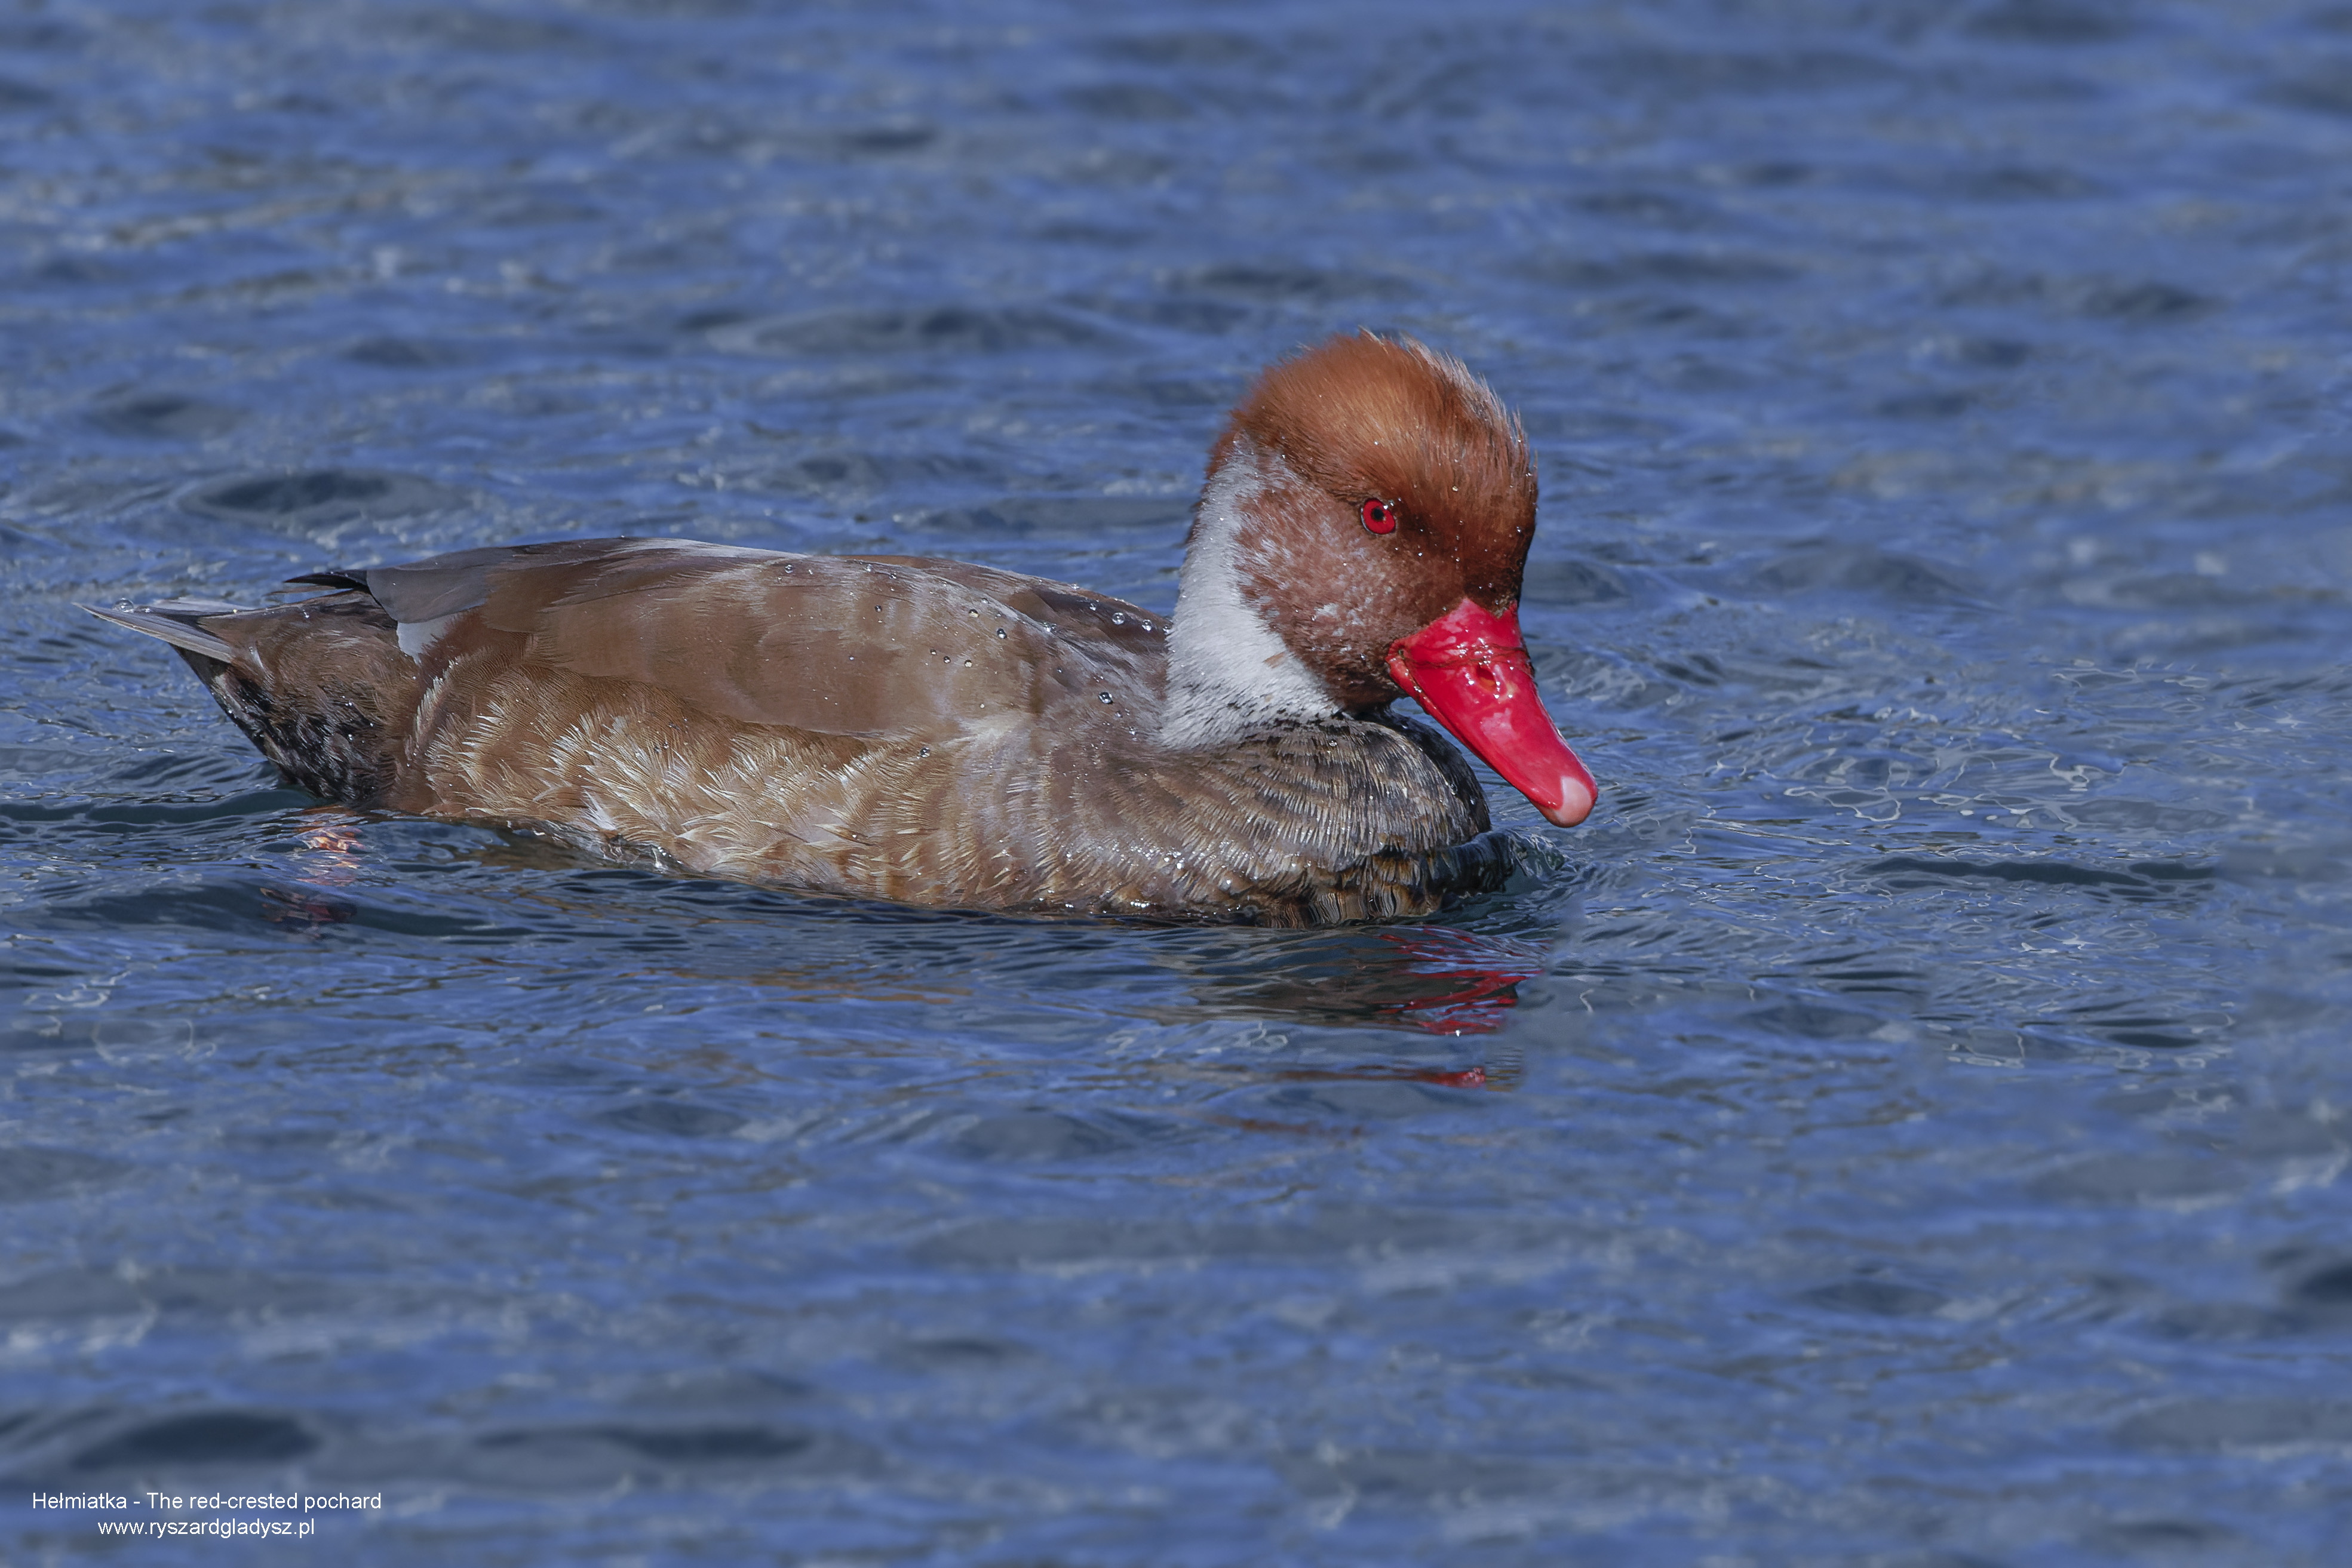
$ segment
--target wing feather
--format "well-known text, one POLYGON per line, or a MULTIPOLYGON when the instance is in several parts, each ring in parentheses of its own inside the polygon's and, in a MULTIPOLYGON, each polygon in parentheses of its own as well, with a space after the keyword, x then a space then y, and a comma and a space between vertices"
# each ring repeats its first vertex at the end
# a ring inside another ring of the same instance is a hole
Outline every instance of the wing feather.
POLYGON ((1164 630, 1140 608, 1072 587, 979 567, 913 558, 808 557, 681 540, 582 540, 457 553, 407 566, 344 574, 360 579, 434 661, 456 662, 471 651, 518 639, 523 662, 592 678, 647 685, 711 716, 860 739, 942 736, 1014 715, 1039 716, 1055 702, 1111 695, 1112 706, 1157 704, 1164 630))

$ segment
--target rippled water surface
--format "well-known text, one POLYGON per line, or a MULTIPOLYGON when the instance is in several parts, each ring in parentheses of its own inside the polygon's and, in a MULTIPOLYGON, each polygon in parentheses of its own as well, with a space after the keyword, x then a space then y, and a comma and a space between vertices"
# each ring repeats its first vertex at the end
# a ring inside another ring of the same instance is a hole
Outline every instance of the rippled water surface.
MULTIPOLYGON (((1786 0, 1780 4, 772 6, 709 1, 11 0, 0 12, 1 905, 0 1556, 30 1563, 96 1551, 90 1519, 26 1508, 34 1490, 380 1490, 314 1543, 353 1563, 2318 1564, 2350 1524, 2352 830, 2346 827, 2352 570, 2352 13, 2328 5, 1786 0), (1108 927, 913 914, 591 863, 520 836, 336 812, 281 787, 169 653, 71 607, 191 592, 256 603, 289 572, 525 538, 646 532, 814 550, 950 553, 1171 606, 1186 507, 1220 412, 1268 358, 1358 324, 1413 332, 1465 356, 1526 414, 1546 488, 1526 616, 1549 705, 1606 788, 1591 822, 1567 832, 1495 796, 1549 859, 1433 925, 1305 934, 1108 927)), ((306 1549, 216 1541, 137 1549, 156 1562, 306 1549)))

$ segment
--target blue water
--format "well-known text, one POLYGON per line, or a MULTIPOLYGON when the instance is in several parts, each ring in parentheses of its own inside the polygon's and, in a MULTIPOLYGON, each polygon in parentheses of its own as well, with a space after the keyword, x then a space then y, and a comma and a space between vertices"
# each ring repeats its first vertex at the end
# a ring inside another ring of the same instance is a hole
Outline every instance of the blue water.
POLYGON ((151 1542, 125 1560, 1015 1564, 2324 1564, 2352 1525, 2352 12, 2320 3, 784 6, 721 0, 17 0, 0 12, 0 1558, 81 1561, 147 1490, 381 1496, 306 1543, 151 1542), (901 913, 578 860, 522 837, 413 820, 358 820, 279 786, 167 651, 73 603, 179 593, 259 601, 281 577, 488 542, 619 531, 827 550, 941 553, 1082 581, 1166 609, 1185 516, 1219 413, 1267 360, 1335 329, 1402 329, 1464 356, 1520 407, 1546 493, 1525 617, 1551 709, 1606 787, 1574 832, 1496 793, 1549 861, 1422 927, 1286 934, 1148 929, 901 913), (137 1495, 125 1513, 35 1509, 37 1492, 137 1495))

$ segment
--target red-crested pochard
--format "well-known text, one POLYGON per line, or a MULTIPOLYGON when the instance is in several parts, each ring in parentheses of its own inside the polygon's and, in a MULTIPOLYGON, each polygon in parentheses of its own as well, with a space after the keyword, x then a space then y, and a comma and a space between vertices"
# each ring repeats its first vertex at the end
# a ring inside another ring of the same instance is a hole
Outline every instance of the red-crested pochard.
POLYGON ((295 578, 335 591, 268 610, 184 600, 94 614, 173 643, 236 723, 292 785, 347 805, 513 825, 596 851, 705 873, 929 906, 1303 925, 1428 914, 1453 895, 1496 887, 1511 865, 1471 769, 1442 736, 1388 706, 1408 695, 1559 825, 1585 819, 1595 786, 1541 707, 1516 612, 1537 507, 1537 479, 1521 428, 1496 395, 1461 363, 1410 340, 1339 337, 1265 371, 1213 444, 1171 619, 1079 588, 974 565, 908 557, 817 557, 654 538, 569 541, 464 550, 414 563, 295 578))

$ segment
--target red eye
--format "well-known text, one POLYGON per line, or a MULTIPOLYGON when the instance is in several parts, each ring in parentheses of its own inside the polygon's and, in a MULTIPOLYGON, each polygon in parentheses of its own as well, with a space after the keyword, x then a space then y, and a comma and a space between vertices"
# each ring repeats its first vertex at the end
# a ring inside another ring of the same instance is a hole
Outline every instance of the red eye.
POLYGON ((1398 519, 1396 508, 1392 503, 1378 499, 1368 499, 1362 503, 1360 509, 1361 519, 1367 529, 1375 534, 1387 535, 1396 528, 1398 519))

